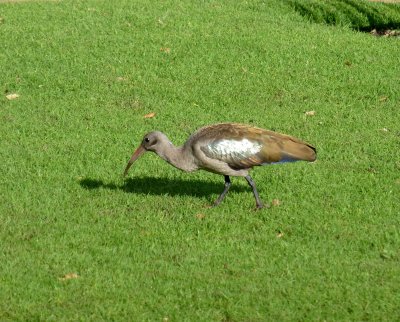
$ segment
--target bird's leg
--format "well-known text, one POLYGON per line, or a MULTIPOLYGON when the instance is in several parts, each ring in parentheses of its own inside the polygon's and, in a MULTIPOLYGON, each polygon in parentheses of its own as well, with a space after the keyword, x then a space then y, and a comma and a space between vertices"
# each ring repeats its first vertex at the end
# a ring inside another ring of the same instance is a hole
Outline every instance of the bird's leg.
POLYGON ((256 188, 255 182, 253 180, 250 175, 245 176, 245 177, 248 183, 251 187, 253 191, 254 196, 256 201, 256 207, 257 209, 261 209, 263 206, 256 188))
POLYGON ((223 191, 218 198, 214 203, 213 205, 214 207, 219 205, 225 197, 228 192, 229 189, 231 185, 230 177, 227 175, 224 176, 225 180, 225 187, 223 191))

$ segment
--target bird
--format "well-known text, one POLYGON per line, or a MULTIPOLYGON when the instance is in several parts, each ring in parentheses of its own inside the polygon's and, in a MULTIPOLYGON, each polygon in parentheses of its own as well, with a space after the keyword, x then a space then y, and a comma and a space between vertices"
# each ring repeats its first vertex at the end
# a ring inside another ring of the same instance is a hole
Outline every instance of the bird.
POLYGON ((133 153, 127 164, 123 175, 126 176, 132 164, 147 151, 153 152, 173 166, 186 172, 190 172, 201 169, 224 176, 224 189, 212 206, 218 206, 223 200, 227 194, 231 185, 230 176, 244 177, 251 188, 256 202, 256 209, 264 208, 254 181, 248 172, 254 167, 258 166, 300 161, 307 161, 312 162, 316 160, 316 148, 309 144, 295 137, 240 123, 219 123, 202 127, 193 133, 182 146, 175 146, 162 131, 153 131, 144 135, 140 145, 133 153))

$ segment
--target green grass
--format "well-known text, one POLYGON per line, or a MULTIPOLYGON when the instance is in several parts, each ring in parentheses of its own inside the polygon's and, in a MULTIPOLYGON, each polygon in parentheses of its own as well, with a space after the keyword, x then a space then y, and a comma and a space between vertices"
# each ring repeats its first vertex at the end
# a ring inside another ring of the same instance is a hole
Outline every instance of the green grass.
POLYGON ((39 321, 113 320, 120 321, 221 321, 400 320, 400 205, 400 133, 398 111, 400 99, 400 45, 397 39, 381 39, 346 28, 308 23, 290 6, 280 1, 253 2, 221 1, 166 1, 156 2, 138 1, 67 1, 0 4, 0 87, 1 148, 0 153, 0 320, 39 321), (136 162, 126 181, 120 178, 129 156, 146 131, 160 129, 179 145, 197 127, 223 121, 244 122, 294 135, 317 146, 319 161, 258 168, 252 173, 264 202, 279 198, 281 205, 255 212, 252 194, 243 179, 234 177, 232 190, 219 208, 205 209, 223 189, 223 177, 205 172, 181 173, 150 153, 136 162), (19 93, 19 99, 6 100, 9 93, 19 93), (77 274, 79 278, 63 279, 69 273, 77 274), (149 112, 157 113, 152 119, 142 117, 149 112), (314 110, 316 116, 306 116, 303 112, 314 110))

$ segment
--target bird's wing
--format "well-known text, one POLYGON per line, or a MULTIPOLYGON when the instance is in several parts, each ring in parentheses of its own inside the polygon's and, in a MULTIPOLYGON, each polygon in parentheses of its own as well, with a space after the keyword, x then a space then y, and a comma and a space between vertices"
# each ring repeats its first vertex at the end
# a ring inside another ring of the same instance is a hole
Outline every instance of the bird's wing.
POLYGON ((260 142, 255 141, 244 138, 239 140, 233 139, 218 139, 207 143, 200 148, 208 158, 221 161, 227 163, 232 169, 245 169, 262 163, 262 157, 260 153, 262 149, 260 142))
POLYGON ((201 138, 200 148, 207 157, 227 163, 232 169, 246 169, 254 166, 266 164, 304 160, 312 161, 315 160, 315 149, 306 143, 290 136, 270 131, 244 125, 227 123, 229 124, 220 124, 214 127, 207 127, 200 130, 196 135, 201 138))

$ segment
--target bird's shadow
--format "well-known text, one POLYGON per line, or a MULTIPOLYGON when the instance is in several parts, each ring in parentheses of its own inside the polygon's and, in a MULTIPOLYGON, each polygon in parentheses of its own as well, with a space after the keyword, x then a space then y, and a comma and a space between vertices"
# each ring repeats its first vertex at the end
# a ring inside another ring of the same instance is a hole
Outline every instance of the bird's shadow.
MULTIPOLYGON (((195 179, 193 180, 185 180, 177 178, 176 179, 151 177, 138 177, 134 178, 129 178, 125 180, 120 184, 111 182, 107 183, 100 179, 88 178, 81 179, 79 183, 83 189, 92 190, 103 188, 113 190, 121 190, 127 193, 158 195, 183 196, 208 197, 213 194, 220 194, 224 188, 224 182, 222 179, 220 183, 204 180, 195 179)), ((245 190, 245 186, 237 184, 237 185, 232 184, 230 191, 240 192, 245 190)))

